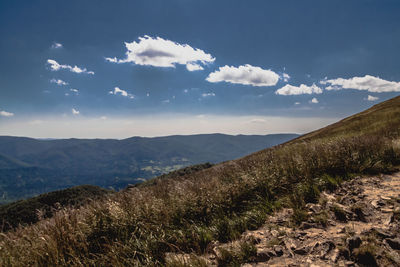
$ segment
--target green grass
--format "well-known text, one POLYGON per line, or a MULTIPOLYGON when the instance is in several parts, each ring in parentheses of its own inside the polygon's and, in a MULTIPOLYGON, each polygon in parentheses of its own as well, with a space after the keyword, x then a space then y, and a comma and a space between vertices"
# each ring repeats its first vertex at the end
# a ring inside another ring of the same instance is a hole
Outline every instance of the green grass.
POLYGON ((257 254, 257 250, 253 243, 247 242, 241 242, 238 248, 234 248, 228 249, 221 248, 219 251, 220 255, 217 259, 218 266, 224 267, 231 266, 241 266, 242 263, 254 261, 255 258, 257 254))
MULTIPOLYGON (((353 178, 357 174, 370 174, 394 171, 400 163, 400 147, 398 142, 400 119, 400 98, 395 98, 370 110, 289 143, 255 153, 240 159, 201 169, 181 176, 177 175, 159 179, 144 186, 133 187, 111 196, 106 200, 94 202, 78 209, 67 209, 59 211, 54 218, 39 222, 35 225, 0 235, 0 266, 7 266, 69 266, 73 265, 106 266, 165 265, 165 253, 170 252, 198 254, 206 252, 212 242, 217 240, 224 242, 237 238, 245 229, 255 229, 263 224, 270 213, 283 206, 292 206, 297 213, 295 221, 299 223, 307 218, 303 214, 304 205, 308 202, 317 202, 320 190, 336 188, 341 181, 353 178)), ((233 265, 250 259, 227 252, 220 261, 233 265)))

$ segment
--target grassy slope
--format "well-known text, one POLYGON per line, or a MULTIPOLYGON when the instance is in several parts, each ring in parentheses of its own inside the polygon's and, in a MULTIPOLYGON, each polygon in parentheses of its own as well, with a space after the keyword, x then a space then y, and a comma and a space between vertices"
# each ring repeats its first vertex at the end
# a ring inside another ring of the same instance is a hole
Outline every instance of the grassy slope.
POLYGON ((290 143, 295 143, 301 141, 320 139, 326 138, 354 136, 365 134, 382 134, 382 136, 398 136, 398 131, 400 124, 400 97, 397 97, 375 105, 371 108, 323 128, 299 137, 289 142, 290 143))
POLYGON ((45 218, 52 217, 54 212, 61 207, 78 207, 87 203, 91 200, 97 200, 107 194, 113 192, 96 186, 88 185, 83 185, 43 194, 32 198, 0 206, 0 226, 1 224, 4 232, 21 224, 24 225, 35 223, 40 219, 38 213, 41 213, 40 217, 45 218))
POLYGON ((40 222, 36 225, 0 236, 0 264, 7 266, 44 265, 97 265, 108 266, 163 265, 165 252, 176 251, 198 253, 204 253, 212 240, 224 242, 237 238, 245 229, 255 229, 263 223, 267 215, 282 206, 291 206, 294 210, 294 222, 300 222, 305 215, 301 208, 308 202, 317 201, 320 190, 334 188, 343 180, 352 178, 356 174, 387 172, 393 170, 400 162, 399 136, 400 115, 400 96, 356 115, 282 145, 255 153, 240 159, 223 163, 193 173, 160 180, 150 186, 131 188, 118 194, 106 201, 98 201, 78 210, 67 210, 59 212, 53 219, 40 222))

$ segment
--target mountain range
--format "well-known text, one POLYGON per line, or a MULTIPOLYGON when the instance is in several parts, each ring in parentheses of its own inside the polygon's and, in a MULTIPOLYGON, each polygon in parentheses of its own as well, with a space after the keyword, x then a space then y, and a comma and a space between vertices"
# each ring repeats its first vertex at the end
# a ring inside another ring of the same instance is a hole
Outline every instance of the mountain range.
POLYGON ((122 140, 108 139, 57 139, 41 140, 23 137, 0 136, 0 203, 5 203, 15 200, 69 187, 85 184, 95 185, 107 188, 119 189, 145 180, 186 166, 208 162, 217 163, 242 157, 250 153, 276 145, 299 136, 295 134, 247 135, 203 134, 199 135, 155 137, 156 138, 134 137, 122 140))

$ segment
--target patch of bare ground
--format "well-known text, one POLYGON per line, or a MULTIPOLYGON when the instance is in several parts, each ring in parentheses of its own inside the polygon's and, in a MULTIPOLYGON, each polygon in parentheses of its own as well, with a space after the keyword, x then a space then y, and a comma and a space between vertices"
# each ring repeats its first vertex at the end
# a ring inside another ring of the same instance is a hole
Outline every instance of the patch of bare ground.
POLYGON ((208 254, 201 256, 171 254, 167 256, 167 263, 179 261, 186 262, 186 266, 236 266, 240 264, 247 267, 256 266, 400 266, 400 172, 390 175, 382 175, 369 177, 357 178, 342 184, 339 189, 331 193, 323 192, 318 204, 308 203, 306 206, 307 220, 298 225, 293 222, 293 209, 283 209, 269 217, 265 225, 257 230, 244 232, 239 240, 224 244, 215 243, 211 245, 208 254), (194 258, 196 263, 192 265, 194 258))

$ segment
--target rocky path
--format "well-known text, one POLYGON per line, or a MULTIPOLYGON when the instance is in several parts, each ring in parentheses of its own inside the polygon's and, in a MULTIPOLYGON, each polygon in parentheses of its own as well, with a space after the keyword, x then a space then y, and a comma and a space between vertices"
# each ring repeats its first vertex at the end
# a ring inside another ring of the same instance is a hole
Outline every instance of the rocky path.
MULTIPOLYGON (((291 215, 293 211, 289 209, 284 209, 269 219, 265 226, 255 231, 249 231, 243 234, 243 240, 255 240, 257 251, 255 262, 245 264, 245 266, 311 266, 400 266, 400 173, 395 174, 355 179, 343 184, 340 189, 331 194, 324 192, 319 204, 307 204, 309 220, 302 223, 300 227, 290 227, 291 215)), ((214 263, 210 261, 210 265, 214 263)))
POLYGON ((242 265, 247 267, 256 266, 383 266, 400 266, 400 172, 396 174, 359 178, 343 183, 335 192, 329 193, 323 192, 318 204, 308 203, 305 208, 309 219, 302 222, 300 226, 293 226, 292 209, 284 209, 271 216, 263 227, 257 230, 245 232, 240 240, 227 244, 215 244, 210 254, 202 256, 208 266, 214 266, 221 265, 221 249, 230 250, 236 249, 245 242, 251 242, 257 250, 256 256, 253 256, 249 262, 242 265))

